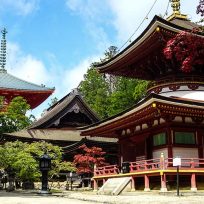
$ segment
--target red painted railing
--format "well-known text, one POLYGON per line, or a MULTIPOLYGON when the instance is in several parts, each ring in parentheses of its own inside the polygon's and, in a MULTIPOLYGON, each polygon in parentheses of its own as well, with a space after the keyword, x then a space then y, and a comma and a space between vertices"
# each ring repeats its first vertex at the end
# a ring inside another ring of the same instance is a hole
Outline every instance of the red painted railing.
MULTIPOLYGON (((139 172, 150 171, 163 169, 162 170, 174 169, 176 167, 173 167, 173 158, 166 158, 162 157, 160 158, 148 160, 143 160, 134 162, 130 162, 129 169, 130 169, 129 173, 139 172)), ((181 158, 181 164, 180 169, 197 169, 204 170, 204 159, 198 158, 181 158)), ((96 168, 94 172, 94 176, 98 176, 111 175, 118 174, 121 172, 120 171, 117 165, 110 165, 108 166, 100 167, 96 168)))
POLYGON ((101 167, 96 168, 94 172, 94 176, 110 175, 111 175, 120 173, 119 172, 119 169, 117 165, 111 165, 107 166, 101 167))
POLYGON ((135 162, 130 162, 130 172, 136 172, 150 170, 155 170, 160 168, 160 159, 153 159, 149 160, 143 160, 135 162))
MULTIPOLYGON (((180 166, 181 170, 183 168, 187 169, 186 168, 188 169, 190 168, 193 169, 204 169, 204 159, 202 158, 181 158, 181 168, 180 166)), ((165 168, 167 168, 172 167, 173 165, 173 158, 166 158, 165 160, 164 158, 165 168)))

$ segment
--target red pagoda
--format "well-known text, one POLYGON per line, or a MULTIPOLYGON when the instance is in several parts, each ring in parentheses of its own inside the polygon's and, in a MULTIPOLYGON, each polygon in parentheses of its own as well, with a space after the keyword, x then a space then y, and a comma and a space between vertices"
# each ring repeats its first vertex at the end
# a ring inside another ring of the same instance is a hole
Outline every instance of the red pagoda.
POLYGON ((6 69, 5 70, 6 60, 6 29, 3 29, 2 32, 1 48, 0 55, 0 96, 3 96, 5 100, 5 104, 9 104, 10 102, 14 97, 21 96, 25 99, 26 99, 31 108, 32 109, 36 108, 39 105, 45 100, 54 92, 54 88, 47 88, 44 86, 40 86, 20 79, 8 73, 6 69))
MULTIPOLYGON (((160 181, 161 189, 164 192, 168 190, 166 183, 168 181, 169 186, 174 185, 176 178, 176 169, 173 165, 173 158, 177 157, 181 158, 180 172, 182 181, 191 183, 191 191, 197 191, 196 178, 201 181, 204 174, 204 68, 204 56, 202 56, 202 63, 193 67, 191 72, 186 73, 181 70, 181 64, 175 59, 166 59, 163 52, 167 42, 177 34, 183 31, 190 31, 199 25, 190 22, 187 18, 187 16, 180 13, 180 0, 171 1, 174 13, 166 20, 156 15, 143 33, 125 49, 109 61, 103 63, 98 66, 99 71, 103 73, 107 73, 115 75, 141 79, 151 81, 147 96, 132 108, 111 118, 93 125, 82 131, 82 135, 96 136, 112 138, 118 138, 120 147, 120 163, 115 165, 95 168, 94 187, 96 191, 101 182, 106 183, 99 191, 105 192, 105 186, 108 186, 108 179, 128 177, 126 185, 130 184, 130 189, 133 191, 138 187, 139 183, 143 183, 145 192, 150 190, 150 181, 160 181), (122 173, 118 165, 122 167, 122 173)), ((203 40, 204 36, 201 32, 195 35, 203 40)), ((118 189, 122 190, 122 187, 118 185, 118 189)), ((112 193, 115 193, 114 188, 112 193)))

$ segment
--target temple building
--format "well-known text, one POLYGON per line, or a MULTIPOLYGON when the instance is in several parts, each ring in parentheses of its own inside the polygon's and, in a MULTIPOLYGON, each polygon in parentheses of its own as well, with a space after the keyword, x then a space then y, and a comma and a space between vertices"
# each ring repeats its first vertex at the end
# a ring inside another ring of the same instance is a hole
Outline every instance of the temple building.
MULTIPOLYGON (((64 155, 64 159, 71 161, 73 160, 73 156, 77 153, 79 147, 84 144, 90 147, 94 146, 101 147, 106 153, 106 155, 110 164, 118 161, 118 156, 117 154, 118 150, 117 139, 113 138, 105 138, 101 137, 95 138, 80 136, 81 130, 78 129, 100 121, 98 117, 88 106, 76 88, 74 90, 65 96, 56 103, 47 109, 42 117, 26 129, 17 132, 0 134, 0 143, 3 143, 7 141, 14 141, 18 140, 24 142, 45 141, 63 147, 64 155)), ((29 82, 20 79, 7 73, 5 68, 6 62, 6 31, 5 28, 2 32, 2 37, 0 59, 0 96, 4 96, 6 106, 15 96, 21 96, 26 99, 32 110, 39 105, 48 97, 53 93, 54 89, 50 89, 43 86, 39 86, 29 82)))
MULTIPOLYGON (((184 31, 190 31, 195 28, 200 28, 197 24, 191 22, 186 15, 181 14, 180 9, 180 0, 172 1, 171 2, 174 13, 166 20, 158 16, 155 16, 142 34, 127 47, 110 60, 98 65, 99 72, 115 75, 146 80, 150 81, 146 97, 130 109, 111 118, 92 125, 82 131, 81 135, 95 137, 117 138, 120 146, 120 163, 112 166, 104 167, 99 167, 95 169, 94 184, 96 190, 101 182, 105 183, 106 179, 128 177, 131 184, 131 190, 136 190, 139 180, 143 179, 144 188, 145 192, 150 190, 150 179, 158 177, 161 182, 161 191, 167 191, 167 180, 175 184, 176 167, 173 166, 173 158, 177 157, 181 158, 180 173, 183 177, 191 183, 191 190, 197 191, 196 180, 200 175, 204 175, 204 170, 203 166, 204 162, 204 56, 201 56, 201 60, 200 64, 192 67, 190 72, 183 72, 181 69, 181 63, 174 58, 170 59, 165 58, 163 51, 168 41, 173 38, 177 34, 184 31), (117 165, 124 167, 125 171, 121 172, 117 165)), ((203 40, 204 36, 200 31, 195 36, 203 40)), ((105 190, 105 185, 101 189, 105 190)))
POLYGON ((64 159, 67 160, 72 161, 74 155, 78 153, 78 148, 84 144, 90 147, 94 146, 102 148, 106 153, 107 158, 109 163, 112 164, 118 161, 118 150, 117 139, 113 138, 99 137, 93 137, 85 136, 87 137, 80 136, 81 132, 80 128, 99 122, 99 118, 89 107, 84 100, 76 88, 74 90, 65 96, 53 105, 47 109, 42 117, 31 125, 28 129, 23 130, 16 132, 3 134, 1 140, 2 142, 7 141, 14 141, 19 140, 24 142, 45 141, 59 146, 63 148, 64 155, 64 159))
POLYGON ((30 106, 31 109, 33 109, 40 105, 43 101, 44 101, 54 92, 54 88, 47 88, 43 85, 40 86, 23 80, 16 77, 8 73, 6 69, 5 70, 6 60, 6 29, 3 29, 2 32, 1 48, 0 55, 0 96, 3 96, 5 105, 9 104, 12 99, 18 96, 22 96, 27 102, 30 106))

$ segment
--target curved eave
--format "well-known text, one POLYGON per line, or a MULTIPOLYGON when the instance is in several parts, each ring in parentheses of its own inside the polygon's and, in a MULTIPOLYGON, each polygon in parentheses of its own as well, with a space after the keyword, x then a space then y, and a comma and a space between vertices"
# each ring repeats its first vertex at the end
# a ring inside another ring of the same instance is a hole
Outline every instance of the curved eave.
MULTIPOLYGON (((157 113, 157 108, 153 107, 153 103, 163 104, 160 107, 164 107, 165 104, 167 109, 172 110, 172 106, 179 107, 180 107, 179 112, 184 115, 190 115, 195 114, 196 116, 203 117, 204 111, 204 103, 200 102, 186 100, 182 99, 178 99, 166 97, 155 94, 150 94, 150 95, 131 109, 121 114, 101 122, 88 127, 86 129, 82 130, 81 135, 84 136, 88 135, 93 136, 113 137, 118 138, 118 136, 117 131, 121 130, 121 129, 129 127, 133 125, 133 127, 136 123, 147 122, 151 119, 155 117, 155 113, 157 113)), ((178 113, 178 109, 174 109, 177 110, 178 113)))
MULTIPOLYGON (((167 32, 169 31, 172 35, 181 31, 188 30, 188 29, 177 25, 167 21, 157 16, 156 15, 148 26, 139 37, 135 40, 127 47, 114 57, 108 61, 105 62, 97 65, 96 66, 100 72, 105 73, 103 72, 111 73, 117 72, 117 70, 121 64, 127 60, 132 53, 137 53, 137 50, 142 50, 143 45, 144 46, 146 47, 145 42, 146 41, 153 37, 156 32, 156 30, 158 27, 167 32)), ((121 66, 120 69, 122 69, 121 66)))
POLYGON ((0 92, 2 93, 6 93, 4 94, 9 93, 24 93, 29 94, 29 93, 33 94, 37 94, 39 93, 44 94, 42 93, 51 94, 53 93, 55 89, 38 90, 28 89, 16 89, 8 88, 0 87, 0 92))
POLYGON ((54 89, 42 90, 26 90, 8 89, 4 89, 0 88, 0 95, 7 97, 9 97, 11 100, 14 97, 21 96, 26 99, 28 104, 30 105, 31 109, 33 109, 40 105, 43 102, 54 92, 54 89))

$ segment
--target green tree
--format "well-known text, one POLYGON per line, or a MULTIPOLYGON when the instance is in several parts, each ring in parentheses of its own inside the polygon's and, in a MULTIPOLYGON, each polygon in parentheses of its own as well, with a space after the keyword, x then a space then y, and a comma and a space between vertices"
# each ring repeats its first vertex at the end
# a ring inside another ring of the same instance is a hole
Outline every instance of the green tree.
POLYGON ((135 79, 130 79, 123 77, 117 77, 116 80, 115 85, 115 89, 112 93, 110 97, 110 104, 108 108, 109 110, 109 114, 110 116, 119 113, 132 106, 141 99, 145 95, 147 88, 148 81, 137 80, 135 79))
POLYGON ((97 71, 93 64, 90 67, 87 72, 84 76, 84 80, 80 83, 79 89, 86 101, 89 105, 101 118, 105 118, 108 117, 108 112, 107 108, 109 99, 108 86, 108 84, 103 75, 97 72, 97 71))
MULTIPOLYGON (((147 81, 138 80, 134 79, 129 79, 124 77, 120 77, 107 74, 100 74, 94 66, 99 63, 93 63, 84 76, 84 80, 80 84, 79 89, 86 101, 95 112, 103 119, 109 117, 118 113, 132 106, 144 96, 146 92, 148 83, 147 81)), ((101 59, 101 61, 105 61, 113 57, 117 52, 117 47, 112 46, 107 50, 105 51, 104 55, 104 59, 101 59)))
POLYGON ((50 103, 48 103, 49 108, 50 107, 56 104, 58 101, 57 97, 53 97, 55 98, 51 98, 50 103))
POLYGON ((7 133, 17 131, 27 127, 28 126, 32 123, 32 114, 30 117, 26 116, 26 112, 30 109, 29 103, 28 105, 27 102, 23 97, 19 96, 13 99, 8 106, 5 107, 3 104, 4 102, 4 100, 1 96, 0 105, 1 110, 0 113, 0 134, 3 133, 7 133))
POLYGON ((15 170, 16 175, 20 180, 24 182, 27 181, 35 181, 39 179, 41 174, 39 170, 39 163, 38 159, 44 152, 46 150, 48 155, 52 158, 52 167, 50 172, 49 170, 49 176, 51 177, 54 175, 58 175, 58 173, 62 170, 73 171, 77 170, 71 162, 63 162, 62 159, 62 151, 60 147, 44 142, 34 142, 30 144, 26 143, 23 143, 19 141, 14 141, 16 142, 8 142, 1 146, 0 147, 0 168, 2 168, 6 169, 10 167, 15 170))

